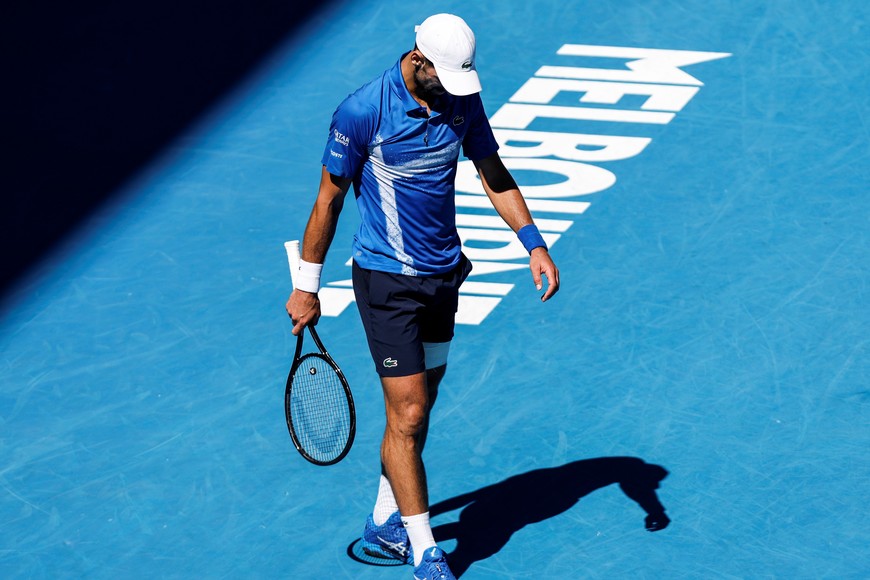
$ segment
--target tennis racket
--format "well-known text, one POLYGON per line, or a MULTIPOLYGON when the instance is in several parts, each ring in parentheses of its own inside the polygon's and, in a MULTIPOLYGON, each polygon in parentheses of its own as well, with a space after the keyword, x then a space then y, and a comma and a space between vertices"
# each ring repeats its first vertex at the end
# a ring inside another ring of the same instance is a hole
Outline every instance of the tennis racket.
MULTIPOLYGON (((293 444, 302 457, 314 464, 323 466, 335 464, 345 457, 351 448, 355 434, 355 409, 351 390, 341 370, 327 351, 313 326, 307 326, 298 335, 293 363, 287 380, 285 392, 285 413, 287 425, 293 444), (319 352, 303 353, 304 335, 306 328, 319 352)), ((299 264, 299 241, 285 242, 293 283, 299 264)))

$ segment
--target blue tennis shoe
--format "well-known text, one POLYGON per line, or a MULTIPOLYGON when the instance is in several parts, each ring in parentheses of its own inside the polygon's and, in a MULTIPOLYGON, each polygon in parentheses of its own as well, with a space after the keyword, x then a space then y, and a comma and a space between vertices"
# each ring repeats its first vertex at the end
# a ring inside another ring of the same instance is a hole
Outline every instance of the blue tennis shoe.
POLYGON ((361 547, 367 555, 377 558, 392 559, 399 560, 406 564, 413 564, 413 556, 407 532, 401 520, 400 512, 395 511, 384 524, 379 526, 374 524, 373 515, 368 516, 362 538, 361 547))
POLYGON ((457 580, 448 567, 444 553, 441 549, 437 547, 425 549, 422 561, 414 570, 414 576, 415 580, 457 580))

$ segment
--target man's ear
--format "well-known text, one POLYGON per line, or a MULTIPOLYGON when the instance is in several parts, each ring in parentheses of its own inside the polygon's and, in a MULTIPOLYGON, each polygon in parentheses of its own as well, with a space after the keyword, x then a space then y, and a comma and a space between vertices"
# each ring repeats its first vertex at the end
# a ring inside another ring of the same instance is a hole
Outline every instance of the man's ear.
POLYGON ((421 67, 425 65, 426 59, 419 50, 415 48, 412 52, 411 57, 411 61, 413 65, 417 68, 421 67))

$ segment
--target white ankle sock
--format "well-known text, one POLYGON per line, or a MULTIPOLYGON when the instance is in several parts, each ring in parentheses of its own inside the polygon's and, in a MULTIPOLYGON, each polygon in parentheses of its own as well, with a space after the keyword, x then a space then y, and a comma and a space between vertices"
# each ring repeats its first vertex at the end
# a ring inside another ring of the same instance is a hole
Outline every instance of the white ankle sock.
POLYGON ((414 566, 418 566, 422 559, 425 550, 432 547, 436 546, 430 525, 429 511, 425 513, 411 516, 402 516, 402 521, 407 531, 414 555, 414 566))
POLYGON ((398 508, 391 486, 387 478, 381 474, 377 499, 373 513, 373 520, 375 525, 383 525, 398 508))

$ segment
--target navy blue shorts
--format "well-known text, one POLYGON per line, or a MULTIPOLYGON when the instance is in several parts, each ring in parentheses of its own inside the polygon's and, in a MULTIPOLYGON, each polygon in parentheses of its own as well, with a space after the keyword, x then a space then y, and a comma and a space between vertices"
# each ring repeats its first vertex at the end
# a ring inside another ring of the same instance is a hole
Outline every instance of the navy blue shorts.
POLYGON ((423 343, 448 343, 454 335, 455 315, 458 308, 458 290, 471 271, 471 263, 463 254, 455 269, 445 274, 429 277, 410 276, 363 269, 354 262, 352 270, 354 290, 357 304, 377 373, 381 376, 390 377, 406 376, 426 371, 426 364, 423 343))

